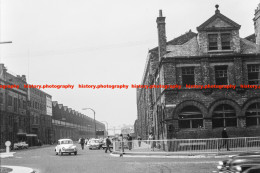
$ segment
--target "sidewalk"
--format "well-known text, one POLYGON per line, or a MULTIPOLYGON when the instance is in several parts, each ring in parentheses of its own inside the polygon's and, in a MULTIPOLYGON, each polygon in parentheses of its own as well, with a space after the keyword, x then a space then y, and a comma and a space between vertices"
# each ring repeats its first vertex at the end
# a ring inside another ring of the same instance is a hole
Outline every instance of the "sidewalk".
POLYGON ((5 172, 4 171, 7 173, 36 173, 32 168, 17 166, 3 165, 2 164, 0 168, 1 172, 5 172))
POLYGON ((116 157, 129 157, 148 158, 220 158, 231 157, 238 154, 238 152, 212 153, 195 153, 191 154, 185 153, 164 152, 131 152, 127 151, 122 153, 123 152, 117 151, 115 151, 110 154, 110 155, 116 157))
POLYGON ((12 156, 16 153, 15 152, 11 152, 7 153, 3 152, 5 153, 0 153, 0 158, 1 158, 14 157, 12 156))
MULTIPOLYGON (((32 146, 27 149, 21 149, 15 150, 11 150, 12 152, 15 151, 24 151, 32 149, 44 148, 47 147, 55 145, 53 144, 54 145, 48 144, 40 146, 32 146)), ((5 149, 0 149, 0 154, 5 152, 7 150, 5 149)))

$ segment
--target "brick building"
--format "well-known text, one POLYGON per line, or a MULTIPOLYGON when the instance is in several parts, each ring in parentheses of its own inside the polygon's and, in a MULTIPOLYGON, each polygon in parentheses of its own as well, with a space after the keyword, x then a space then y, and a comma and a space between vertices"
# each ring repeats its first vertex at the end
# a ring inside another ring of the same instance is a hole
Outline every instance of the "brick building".
MULTIPOLYGON (((0 88, 0 128, 1 148, 5 147, 4 143, 8 140, 12 142, 12 143, 20 141, 25 139, 27 134, 31 130, 29 129, 30 125, 29 122, 30 118, 28 113, 27 104, 27 89, 22 87, 17 88, 0 88)), ((0 85, 4 86, 8 85, 12 86, 16 85, 22 86, 26 83, 26 79, 25 75, 19 76, 20 75, 15 75, 7 71, 7 69, 4 64, 0 64, 0 85)))
POLYGON ((253 89, 246 87, 248 85, 260 86, 260 3, 256 10, 254 19, 255 33, 245 38, 240 38, 239 31, 241 26, 222 14, 216 5, 215 14, 197 28, 197 33, 190 31, 181 36, 167 42, 166 40, 165 19, 161 11, 156 21, 158 30, 158 46, 148 52, 148 56, 142 80, 142 85, 171 85, 172 88, 161 88, 145 89, 143 88, 137 89, 137 106, 138 114, 135 130, 143 139, 147 139, 149 132, 154 133, 156 139, 191 138, 204 138, 221 137, 221 132, 223 127, 227 127, 227 131, 231 137, 244 136, 260 136, 260 89, 253 89), (233 86, 237 88, 229 89, 225 88, 219 89, 219 87, 226 87, 233 86), (197 87, 199 86, 205 87, 202 89, 197 87), (241 85, 246 86, 241 89, 241 85))
MULTIPOLYGON (((70 138, 77 141, 80 137, 90 138, 95 137, 95 125, 93 119, 82 114, 55 101, 52 103, 52 96, 36 88, 31 88, 27 84, 25 75, 19 76, 8 71, 4 64, 0 64, 0 140, 0 149, 5 148, 5 142, 10 140, 12 144, 21 141, 26 141, 30 146, 37 145, 41 142, 41 144, 49 144, 54 142, 61 138, 70 138), (13 88, 3 88, 6 86, 9 86, 13 88)), ((96 129, 97 131, 106 133, 105 125, 97 120, 96 122, 96 129)), ((98 136, 103 138, 104 136, 98 136)))
MULTIPOLYGON (((72 109, 67 107, 62 104, 60 104, 56 101, 52 101, 52 119, 53 137, 54 141, 56 141, 61 138, 70 138, 74 140, 78 140, 81 137, 87 138, 91 138, 95 137, 95 128, 94 119, 91 118, 72 109)), ((101 130, 105 132, 105 125, 102 123, 96 120, 96 129, 97 131, 101 131, 101 130)))

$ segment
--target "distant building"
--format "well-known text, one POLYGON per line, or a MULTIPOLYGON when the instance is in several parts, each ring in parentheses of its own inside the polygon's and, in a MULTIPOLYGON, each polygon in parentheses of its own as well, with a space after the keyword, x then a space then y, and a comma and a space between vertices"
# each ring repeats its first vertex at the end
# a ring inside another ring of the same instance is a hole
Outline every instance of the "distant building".
MULTIPOLYGON (((74 140, 77 140, 82 137, 87 138, 94 138, 95 136, 95 128, 94 119, 91 118, 72 109, 67 107, 62 104, 60 104, 56 101, 52 101, 52 119, 53 137, 54 141, 56 141, 61 138, 70 138, 74 140)), ((105 131, 105 126, 102 122, 96 121, 96 131, 100 130, 105 131)))
POLYGON ((249 89, 246 85, 260 85, 260 3, 254 16, 255 34, 245 38, 241 38, 239 34, 240 29, 240 25, 220 13, 217 4, 215 14, 197 28, 197 33, 190 31, 181 36, 167 42, 166 40, 165 19, 162 15, 161 10, 156 22, 157 22, 159 46, 148 52, 148 56, 143 76, 142 85, 155 85, 160 86, 171 85, 173 88, 164 88, 156 87, 152 89, 137 89, 137 104, 138 114, 136 123, 137 135, 140 135, 143 139, 147 139, 150 132, 154 134, 156 139, 189 138, 210 138, 221 137, 221 130, 226 126, 230 137, 245 136, 260 136, 260 89, 249 89), (218 89, 217 87, 225 87, 233 85, 237 87, 234 89, 218 89), (208 88, 198 88, 198 86, 208 86, 208 88), (173 87, 181 87, 177 89, 173 87))

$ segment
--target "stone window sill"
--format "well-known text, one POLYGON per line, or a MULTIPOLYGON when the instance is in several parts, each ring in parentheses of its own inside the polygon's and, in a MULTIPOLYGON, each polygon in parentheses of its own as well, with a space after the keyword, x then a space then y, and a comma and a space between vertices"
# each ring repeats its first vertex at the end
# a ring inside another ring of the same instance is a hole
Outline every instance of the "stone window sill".
POLYGON ((212 50, 208 51, 208 53, 231 53, 235 51, 232 50, 212 50))

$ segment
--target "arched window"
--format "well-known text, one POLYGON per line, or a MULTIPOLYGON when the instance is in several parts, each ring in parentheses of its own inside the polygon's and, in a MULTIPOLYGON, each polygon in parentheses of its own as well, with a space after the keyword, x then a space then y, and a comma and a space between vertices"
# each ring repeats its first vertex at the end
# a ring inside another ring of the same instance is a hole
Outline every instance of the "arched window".
POLYGON ((179 128, 196 128, 203 127, 203 116, 201 112, 197 107, 193 106, 185 106, 181 111, 179 115, 179 128))
POLYGON ((213 128, 222 127, 228 127, 237 126, 237 120, 235 111, 233 107, 229 105, 225 104, 221 104, 214 109, 212 117, 212 126, 213 128))
POLYGON ((254 103, 250 105, 247 109, 245 114, 246 116, 246 125, 249 126, 260 125, 260 102, 256 102, 258 103, 254 103))

